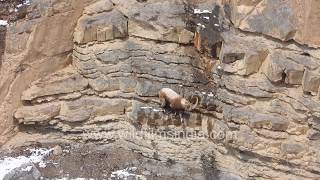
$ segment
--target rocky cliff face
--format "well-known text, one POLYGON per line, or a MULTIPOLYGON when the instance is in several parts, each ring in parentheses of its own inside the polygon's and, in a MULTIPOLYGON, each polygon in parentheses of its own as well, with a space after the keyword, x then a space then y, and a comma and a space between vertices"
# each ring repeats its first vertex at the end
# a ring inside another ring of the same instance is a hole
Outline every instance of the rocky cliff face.
POLYGON ((257 1, 237 0, 168 1, 148 0, 71 0, 56 0, 52 1, 34 0, 26 8, 24 17, 10 24, 6 30, 4 56, 0 72, 0 116, 3 148, 37 142, 76 142, 116 143, 123 147, 139 152, 144 156, 164 161, 172 160, 192 166, 200 166, 206 156, 215 156, 215 164, 224 175, 239 179, 296 179, 307 178, 316 179, 320 177, 319 163, 320 115, 319 89, 320 83, 319 67, 320 63, 320 45, 318 1, 314 0, 301 1, 289 1, 261 0, 257 1), (196 94, 201 98, 200 104, 195 111, 183 113, 180 117, 177 113, 160 108, 157 97, 158 91, 163 87, 170 87, 186 97, 196 94), (161 132, 174 132, 172 138, 161 138, 161 132), (187 133, 206 136, 201 138, 184 138, 187 133), (138 132, 137 136, 122 136, 132 132, 138 132))

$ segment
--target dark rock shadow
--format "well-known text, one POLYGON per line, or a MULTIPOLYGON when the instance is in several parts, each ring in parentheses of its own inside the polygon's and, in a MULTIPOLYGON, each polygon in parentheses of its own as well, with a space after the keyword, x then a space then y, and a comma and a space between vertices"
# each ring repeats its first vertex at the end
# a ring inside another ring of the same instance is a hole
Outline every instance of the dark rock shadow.
POLYGON ((6 43, 5 45, 5 40, 7 28, 4 26, 0 26, 0 70, 2 66, 4 51, 5 51, 5 47, 6 43))

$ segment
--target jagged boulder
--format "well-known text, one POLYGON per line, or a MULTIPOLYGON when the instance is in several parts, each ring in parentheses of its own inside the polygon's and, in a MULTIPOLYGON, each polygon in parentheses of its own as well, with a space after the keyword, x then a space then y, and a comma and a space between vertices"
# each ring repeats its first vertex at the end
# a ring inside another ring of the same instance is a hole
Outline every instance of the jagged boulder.
POLYGON ((263 71, 270 81, 275 82, 282 82, 287 84, 296 85, 301 85, 302 83, 302 79, 304 71, 304 66, 295 62, 291 60, 290 56, 286 56, 286 54, 282 52, 278 51, 274 51, 269 54, 266 60, 265 65, 263 71))
POLYGON ((4 175, 3 180, 19 179, 20 180, 36 180, 40 178, 41 177, 41 173, 40 172, 34 164, 30 163, 26 163, 22 165, 21 166, 16 168, 12 170, 6 174, 4 175))
POLYGON ((98 1, 97 4, 93 4, 92 7, 88 7, 85 11, 85 15, 82 16, 78 21, 76 29, 74 33, 74 42, 81 44, 88 43, 88 42, 97 41, 102 42, 112 40, 116 38, 123 38, 127 36, 128 29, 127 28, 127 19, 123 14, 116 10, 112 10, 112 3, 109 1, 104 2, 98 1), (105 7, 102 10, 101 7, 105 7))
POLYGON ((302 82, 303 91, 311 93, 317 94, 319 89, 320 83, 320 75, 316 72, 314 72, 307 70, 304 73, 304 74, 302 82))
POLYGON ((315 47, 319 47, 320 43, 319 34, 315 29, 319 24, 319 14, 316 12, 320 5, 318 1, 314 0, 301 2, 288 0, 281 1, 267 0, 261 0, 249 1, 245 0, 235 1, 226 4, 231 8, 231 18, 237 28, 238 27, 245 31, 260 33, 286 41, 292 39, 300 43, 315 47), (307 8, 309 13, 303 13, 307 8))

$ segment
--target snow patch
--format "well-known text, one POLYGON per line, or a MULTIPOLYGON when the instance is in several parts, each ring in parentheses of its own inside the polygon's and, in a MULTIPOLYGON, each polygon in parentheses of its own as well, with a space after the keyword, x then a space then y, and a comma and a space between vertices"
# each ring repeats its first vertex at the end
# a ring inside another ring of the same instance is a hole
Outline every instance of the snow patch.
POLYGON ((202 28, 206 28, 204 27, 206 26, 200 23, 197 24, 197 25, 202 28))
POLYGON ((141 109, 152 109, 152 107, 150 107, 144 106, 146 107, 141 107, 141 109))
POLYGON ((25 5, 30 5, 30 0, 26 0, 22 3, 17 5, 16 8, 18 8, 18 9, 24 6, 25 5))
POLYGON ((8 157, 3 160, 0 160, 0 179, 3 179, 5 176, 7 174, 13 170, 21 166, 30 162, 30 158, 29 160, 28 158, 23 156, 20 156, 16 158, 8 157))
POLYGON ((50 153, 53 152, 53 149, 50 149, 41 148, 37 149, 27 149, 32 153, 31 156, 29 158, 32 163, 44 163, 43 161, 45 157, 49 156, 50 153))
MULTIPOLYGON (((52 149, 38 148, 40 149, 26 149, 29 150, 31 153, 32 154, 28 157, 24 156, 12 157, 6 157, 2 160, 0 160, 0 179, 3 179, 5 175, 12 171, 13 170, 20 167, 25 164, 32 163, 39 163, 39 166, 44 166, 45 162, 43 161, 45 157, 46 157, 54 150, 52 149)), ((33 166, 29 166, 21 170, 30 171, 31 171, 33 166)))
POLYGON ((0 20, 0 26, 7 26, 8 24, 9 23, 5 20, 0 20))
POLYGON ((20 8, 24 5, 23 4, 19 4, 15 7, 20 8))
POLYGON ((212 12, 208 10, 194 9, 194 14, 201 14, 206 13, 210 13, 212 12))
POLYGON ((20 170, 24 171, 29 172, 32 170, 33 166, 27 166, 27 167, 20 170))
POLYGON ((131 177, 134 177, 138 179, 145 179, 147 178, 141 175, 138 175, 134 173, 137 169, 136 167, 130 167, 128 168, 112 172, 110 176, 110 178, 114 178, 119 179, 128 180, 130 176, 131 177))
POLYGON ((165 110, 161 109, 153 109, 154 112, 163 112, 165 110))

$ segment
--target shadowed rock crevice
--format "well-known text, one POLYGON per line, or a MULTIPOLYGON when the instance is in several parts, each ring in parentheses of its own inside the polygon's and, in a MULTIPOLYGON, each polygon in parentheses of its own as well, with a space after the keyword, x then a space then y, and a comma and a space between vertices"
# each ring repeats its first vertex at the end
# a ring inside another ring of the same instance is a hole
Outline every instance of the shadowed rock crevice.
POLYGON ((1 68, 2 62, 4 57, 3 57, 5 49, 5 41, 6 31, 6 27, 0 26, 0 70, 1 68))

